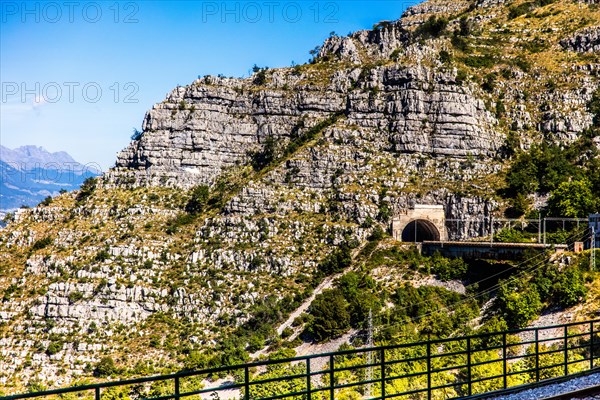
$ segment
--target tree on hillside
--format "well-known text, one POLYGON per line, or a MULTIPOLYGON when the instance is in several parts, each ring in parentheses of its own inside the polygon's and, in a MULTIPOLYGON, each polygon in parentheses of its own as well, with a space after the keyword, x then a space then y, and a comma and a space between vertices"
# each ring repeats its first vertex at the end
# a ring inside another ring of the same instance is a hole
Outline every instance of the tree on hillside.
POLYGON ((314 335, 315 340, 322 341, 340 336, 350 328, 350 315, 348 311, 348 304, 344 297, 342 292, 338 289, 333 289, 324 291, 315 298, 310 307, 310 313, 313 317, 308 331, 314 335))
POLYGON ((209 196, 209 190, 208 186, 204 185, 198 185, 193 188, 191 192, 191 196, 186 206, 186 211, 191 214, 198 214, 202 212, 204 208, 207 203, 209 196))
POLYGON ((595 211, 596 201, 591 188, 591 183, 586 179, 572 181, 561 183, 556 190, 553 191, 551 196, 548 201, 548 208, 551 215, 577 218, 578 217, 584 217, 595 211))
POLYGON ((542 308, 542 304, 539 293, 536 286, 528 282, 521 280, 502 283, 496 299, 496 305, 501 314, 501 316, 507 323, 510 328, 520 328, 525 326, 531 321, 537 317, 542 308))

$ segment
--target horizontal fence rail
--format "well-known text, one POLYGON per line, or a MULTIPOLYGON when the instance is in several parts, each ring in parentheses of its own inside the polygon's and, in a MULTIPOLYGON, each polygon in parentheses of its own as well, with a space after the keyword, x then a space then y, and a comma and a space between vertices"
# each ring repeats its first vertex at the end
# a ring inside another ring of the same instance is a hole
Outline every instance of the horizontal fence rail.
POLYGON ((489 333, 460 337, 348 350, 276 360, 268 360, 239 365, 192 371, 185 371, 173 374, 80 386, 0 397, 4 400, 39 398, 107 400, 118 399, 178 400, 183 399, 242 399, 247 400, 306 399, 325 400, 361 398, 380 399, 446 399, 464 397, 598 369, 598 355, 600 351, 600 320, 559 325, 489 333))

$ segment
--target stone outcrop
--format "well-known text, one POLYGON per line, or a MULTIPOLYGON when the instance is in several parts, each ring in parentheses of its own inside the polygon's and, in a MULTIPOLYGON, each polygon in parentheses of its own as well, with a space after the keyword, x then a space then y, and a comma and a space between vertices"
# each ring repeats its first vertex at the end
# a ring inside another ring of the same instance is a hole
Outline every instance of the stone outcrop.
MULTIPOLYGON (((435 72, 423 67, 391 66, 338 71, 334 80, 320 91, 295 92, 278 90, 269 86, 255 90, 250 80, 218 79, 213 78, 197 81, 188 87, 175 89, 164 102, 156 105, 145 115, 142 138, 133 142, 118 155, 116 167, 105 176, 108 184, 125 184, 188 187, 198 184, 212 184, 222 172, 239 164, 247 163, 249 150, 259 148, 266 137, 271 136, 282 142, 289 140, 300 123, 310 126, 336 113, 343 112, 348 117, 344 125, 362 128, 370 141, 381 143, 380 151, 390 146, 398 153, 415 153, 464 157, 468 155, 490 157, 498 151, 503 139, 494 129, 497 122, 470 88, 456 83, 455 72, 435 72), (351 85, 357 85, 365 90, 353 90, 351 85)), ((343 128, 338 133, 342 138, 351 134, 352 130, 343 128)), ((292 78, 288 85, 302 89, 292 78)))
POLYGON ((573 36, 567 39, 562 40, 561 44, 564 48, 569 50, 583 53, 594 52, 600 52, 600 26, 586 28, 578 32, 573 36))

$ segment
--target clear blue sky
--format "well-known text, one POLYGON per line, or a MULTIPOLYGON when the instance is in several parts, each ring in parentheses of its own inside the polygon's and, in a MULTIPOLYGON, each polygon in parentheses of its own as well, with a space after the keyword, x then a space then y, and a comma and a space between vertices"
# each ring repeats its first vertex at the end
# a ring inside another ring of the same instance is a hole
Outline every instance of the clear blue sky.
POLYGON ((167 93, 177 85, 187 85, 200 75, 248 76, 252 65, 275 67, 289 66, 292 62, 305 63, 309 57, 309 50, 320 44, 333 31, 340 35, 367 28, 380 21, 398 19, 404 10, 418 1, 365 1, 353 0, 331 1, 302 0, 228 1, 70 1, 28 2, 0 0, 0 79, 2 86, 0 109, 0 144, 12 148, 28 144, 40 145, 51 151, 66 151, 82 163, 97 163, 104 169, 113 165, 116 153, 129 143, 133 127, 140 129, 145 112, 155 103, 162 101, 167 93))

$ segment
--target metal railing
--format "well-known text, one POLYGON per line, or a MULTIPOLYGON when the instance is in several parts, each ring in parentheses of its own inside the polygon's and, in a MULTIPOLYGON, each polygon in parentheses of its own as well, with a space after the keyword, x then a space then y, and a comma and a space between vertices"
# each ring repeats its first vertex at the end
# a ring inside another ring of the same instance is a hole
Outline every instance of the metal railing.
POLYGON ((6 396, 0 399, 7 400, 46 397, 69 399, 89 398, 97 400, 121 398, 163 400, 172 399, 240 399, 273 400, 286 398, 297 399, 329 399, 365 397, 368 392, 372 399, 444 399, 468 396, 597 369, 600 350, 600 319, 552 326, 481 334, 461 337, 431 340, 419 343, 407 343, 274 360, 267 360, 246 364, 142 378, 6 396))

